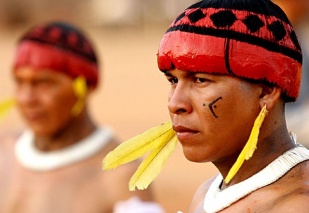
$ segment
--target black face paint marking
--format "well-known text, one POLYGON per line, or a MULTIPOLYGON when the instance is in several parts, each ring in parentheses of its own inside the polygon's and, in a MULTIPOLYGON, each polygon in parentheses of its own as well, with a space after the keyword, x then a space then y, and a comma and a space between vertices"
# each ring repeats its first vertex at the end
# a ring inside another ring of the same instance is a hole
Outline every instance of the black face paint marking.
POLYGON ((203 102, 203 106, 206 106, 205 102, 204 104, 203 102))
POLYGON ((215 106, 214 104, 221 99, 222 101, 222 97, 220 97, 214 100, 214 101, 209 104, 209 107, 211 111, 215 118, 219 118, 218 117, 215 113, 213 109, 213 108, 217 108, 216 104, 215 106))

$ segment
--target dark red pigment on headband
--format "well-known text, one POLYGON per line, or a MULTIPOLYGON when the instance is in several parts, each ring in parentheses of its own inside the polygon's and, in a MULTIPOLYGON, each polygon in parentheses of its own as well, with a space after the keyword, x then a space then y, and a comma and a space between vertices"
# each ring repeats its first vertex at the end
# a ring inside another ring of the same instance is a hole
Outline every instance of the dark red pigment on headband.
POLYGON ((294 101, 298 96, 300 88, 302 55, 298 41, 294 31, 291 25, 275 16, 262 14, 243 10, 215 8, 189 8, 174 21, 166 33, 161 41, 158 53, 158 65, 160 70, 164 71, 176 68, 181 70, 195 72, 205 72, 217 74, 225 74, 253 80, 267 81, 281 87, 290 101, 294 101))
POLYGON ((20 67, 27 66, 38 69, 50 69, 58 72, 62 72, 73 78, 80 76, 84 77, 88 86, 95 86, 98 84, 99 74, 99 67, 95 51, 91 43, 80 30, 69 24, 61 22, 53 22, 37 26, 36 26, 22 36, 18 44, 13 64, 13 69, 15 70, 20 67))
POLYGON ((86 79, 87 85, 96 86, 98 82, 98 68, 96 64, 89 61, 79 55, 74 54, 71 52, 63 50, 53 46, 42 43, 38 43, 31 41, 23 41, 18 47, 15 56, 14 66, 14 70, 24 66, 29 66, 36 69, 50 69, 57 72, 61 72, 66 74, 74 78, 82 76, 86 79))

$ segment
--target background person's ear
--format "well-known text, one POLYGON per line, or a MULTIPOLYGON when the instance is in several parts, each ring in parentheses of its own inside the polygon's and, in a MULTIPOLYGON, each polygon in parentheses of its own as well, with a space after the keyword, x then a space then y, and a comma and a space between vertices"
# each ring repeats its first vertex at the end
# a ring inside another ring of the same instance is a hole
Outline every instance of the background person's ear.
POLYGON ((270 111, 280 99, 282 92, 281 88, 274 86, 269 86, 263 85, 262 88, 262 92, 260 96, 260 108, 262 109, 265 105, 267 106, 267 110, 270 111))
POLYGON ((87 88, 87 95, 94 93, 97 89, 97 86, 92 85, 88 85, 87 88))

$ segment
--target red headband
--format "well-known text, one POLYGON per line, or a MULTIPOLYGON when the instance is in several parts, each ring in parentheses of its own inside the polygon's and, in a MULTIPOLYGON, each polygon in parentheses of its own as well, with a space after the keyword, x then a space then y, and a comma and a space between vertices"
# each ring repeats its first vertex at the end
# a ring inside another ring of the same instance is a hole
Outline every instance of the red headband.
POLYGON ((175 20, 169 28, 161 41, 158 52, 158 66, 161 71, 167 71, 175 68, 186 71, 197 72, 205 72, 215 74, 233 75, 242 78, 260 81, 266 81, 282 88, 289 101, 295 101, 299 94, 300 88, 302 62, 302 56, 298 41, 292 26, 288 23, 283 21, 277 16, 270 14, 263 14, 236 9, 218 8, 205 8, 193 6, 189 8, 175 20))
POLYGON ((68 51, 46 44, 30 41, 25 40, 21 42, 17 48, 15 59, 13 65, 14 71, 20 67, 25 66, 29 66, 38 69, 51 69, 57 71, 62 72, 74 78, 81 76, 85 77, 88 85, 96 86, 98 81, 98 68, 96 64, 85 59, 80 56, 68 51))

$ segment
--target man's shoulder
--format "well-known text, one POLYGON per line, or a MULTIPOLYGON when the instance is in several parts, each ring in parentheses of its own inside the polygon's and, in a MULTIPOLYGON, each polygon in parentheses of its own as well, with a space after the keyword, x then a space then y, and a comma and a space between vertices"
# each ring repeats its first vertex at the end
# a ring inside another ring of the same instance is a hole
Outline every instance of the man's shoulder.
POLYGON ((252 193, 251 197, 264 199, 265 206, 269 206, 269 212, 296 212, 296 209, 299 213, 308 212, 309 204, 309 161, 304 161, 293 168, 289 172, 274 183, 259 190, 255 193, 252 193), (266 196, 269 199, 265 199, 266 196))
POLYGON ((305 186, 309 188, 309 185, 307 184, 309 181, 309 160, 307 160, 300 163, 290 170, 283 178, 285 180, 289 182, 287 183, 295 183, 291 185, 296 185, 296 183, 298 183, 302 186, 305 182, 305 186))
POLYGON ((21 131, 19 130, 0 130, 0 147, 3 147, 15 144, 15 143, 21 134, 21 131))
MULTIPOLYGON (((290 181, 290 185, 285 184, 283 187, 287 188, 286 190, 282 190, 282 194, 275 199, 274 199, 272 211, 269 212, 283 212, 292 213, 296 212, 300 213, 304 213, 308 212, 309 206, 309 194, 308 177, 304 177, 303 175, 298 176, 300 177, 295 177, 294 181, 290 181)), ((308 166, 308 162, 304 163, 308 166)))
POLYGON ((280 192, 281 194, 296 195, 298 191, 301 194, 306 191, 309 191, 309 160, 307 160, 300 163, 294 167, 288 172, 283 176, 275 182, 263 188, 262 187, 262 191, 266 190, 267 191, 271 190, 272 191, 280 192))
POLYGON ((20 132, 11 131, 13 132, 7 131, 0 131, 0 168, 1 170, 5 169, 10 168, 10 170, 13 170, 12 167, 15 163, 14 151, 15 145, 17 140, 20 135, 20 132))

